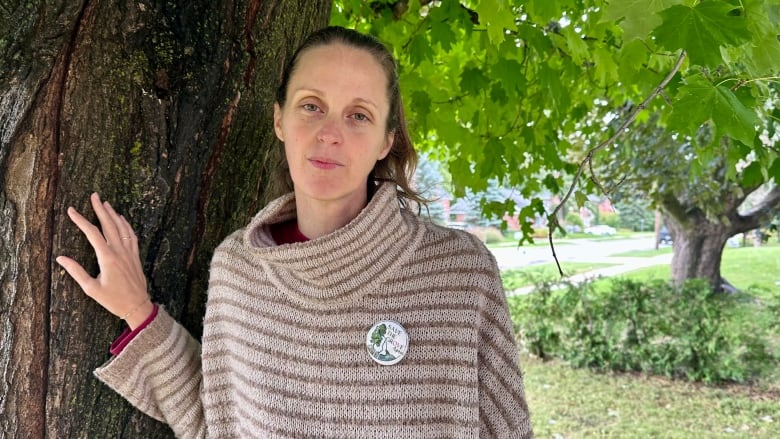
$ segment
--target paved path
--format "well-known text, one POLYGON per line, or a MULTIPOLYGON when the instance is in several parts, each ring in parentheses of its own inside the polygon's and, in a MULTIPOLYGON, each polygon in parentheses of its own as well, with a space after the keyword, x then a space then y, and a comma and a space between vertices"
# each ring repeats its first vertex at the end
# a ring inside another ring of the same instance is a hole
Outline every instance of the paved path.
MULTIPOLYGON (((570 276, 566 279, 575 283, 594 278, 613 276, 643 268, 659 265, 671 265, 672 253, 667 253, 649 257, 626 257, 613 255, 635 250, 646 250, 655 248, 653 238, 634 238, 636 239, 592 240, 583 239, 579 240, 563 241, 556 245, 556 253, 564 271, 568 262, 585 262, 614 264, 610 266, 570 276)), ((519 247, 508 247, 491 249, 497 260, 500 269, 505 269, 547 263, 554 263, 550 246, 519 247)), ((526 294, 532 291, 533 287, 523 287, 508 293, 509 295, 520 294, 526 294)))
MULTIPOLYGON (((639 258, 635 257, 627 257, 603 258, 602 262, 618 264, 613 266, 598 269, 569 276, 566 279, 575 284, 587 280, 603 277, 614 276, 643 268, 659 265, 671 265, 672 253, 655 256, 639 258)), ((533 290, 533 286, 526 286, 507 293, 507 295, 528 294, 533 290)), ((561 262, 562 266, 565 271, 565 262, 561 262)))

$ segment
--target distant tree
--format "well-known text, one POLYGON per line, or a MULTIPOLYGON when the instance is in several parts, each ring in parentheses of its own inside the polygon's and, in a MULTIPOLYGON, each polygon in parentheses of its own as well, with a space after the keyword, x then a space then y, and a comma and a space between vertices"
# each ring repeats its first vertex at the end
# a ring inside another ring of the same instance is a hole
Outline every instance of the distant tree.
POLYGON ((780 242, 780 212, 778 212, 778 214, 769 222, 768 227, 769 231, 775 235, 777 239, 778 242, 780 242))
POLYGON ((566 215, 565 219, 565 223, 570 226, 577 226, 581 229, 580 230, 584 229, 584 223, 580 215, 574 212, 570 212, 566 215))
POLYGON ((522 213, 526 210, 536 208, 530 206, 531 202, 520 195, 517 189, 500 186, 498 179, 489 179, 485 189, 478 192, 471 189, 466 189, 465 194, 457 199, 470 208, 469 220, 472 224, 485 227, 497 227, 505 230, 507 225, 504 216, 517 216, 521 217, 520 227, 532 227, 539 216, 530 218, 522 213))
POLYGON ((451 196, 445 188, 447 185, 444 174, 441 172, 439 163, 431 159, 425 154, 420 154, 417 169, 414 180, 416 188, 429 202, 426 209, 423 210, 423 214, 430 217, 432 221, 441 224, 447 221, 445 210, 443 203, 450 200, 451 196))
POLYGON ((619 227, 629 229, 635 231, 644 231, 653 230, 654 222, 654 213, 650 202, 643 199, 634 194, 634 197, 625 199, 615 203, 615 207, 620 216, 619 227))
MULTIPOLYGON (((647 195, 662 210, 665 222, 673 238, 674 254, 672 261, 672 277, 677 284, 691 278, 705 278, 717 290, 729 285, 721 276, 720 269, 722 252, 728 239, 733 235, 750 231, 768 223, 780 210, 780 189, 774 181, 779 175, 766 175, 755 161, 743 161, 733 165, 728 156, 740 155, 744 145, 728 137, 721 137, 713 141, 713 128, 707 126, 699 130, 697 138, 684 138, 668 132, 650 120, 636 126, 614 147, 602 152, 597 161, 610 164, 598 168, 599 177, 607 181, 621 181, 609 190, 620 199, 632 198, 639 194, 647 195), (760 191, 760 195, 748 210, 740 209, 749 194, 760 191), (691 170, 702 161, 704 165, 703 169, 691 170), (711 145, 706 151, 701 148, 702 143, 711 145)), ((762 154, 774 154, 777 140, 773 137, 774 144, 767 144, 762 154)))
POLYGON ((620 227, 621 215, 617 212, 604 212, 599 215, 599 219, 598 223, 603 225, 607 225, 616 228, 620 227))

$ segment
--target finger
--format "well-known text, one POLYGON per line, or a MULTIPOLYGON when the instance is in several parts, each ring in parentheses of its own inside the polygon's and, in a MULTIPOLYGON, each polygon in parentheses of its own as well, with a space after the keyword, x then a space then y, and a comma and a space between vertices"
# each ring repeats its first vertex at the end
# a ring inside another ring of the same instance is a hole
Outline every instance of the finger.
POLYGON ((100 254, 104 253, 106 250, 107 243, 105 238, 98 228, 84 217, 73 207, 69 207, 67 211, 70 218, 73 222, 84 234, 96 252, 100 254))
POLYGON ((135 266, 138 273, 143 273, 142 263, 140 259, 140 254, 138 242, 138 238, 129 222, 128 222, 124 216, 120 215, 126 235, 130 237, 129 241, 129 245, 133 255, 133 261, 135 266))
POLYGON ((89 295, 90 288, 95 279, 90 276, 79 263, 68 257, 60 256, 55 259, 57 263, 61 265, 66 271, 76 282, 82 289, 85 293, 89 295))
POLYGON ((129 237, 129 239, 125 242, 129 243, 130 247, 134 252, 135 254, 139 254, 138 241, 137 237, 132 227, 123 215, 120 215, 121 225, 121 229, 124 237, 129 237))
POLYGON ((107 242, 116 244, 119 240, 119 234, 117 230, 115 222, 111 216, 110 212, 105 207, 97 193, 93 193, 90 198, 93 209, 98 219, 105 238, 107 242))
POLYGON ((117 240, 121 245, 126 246, 128 243, 131 234, 127 232, 125 224, 122 220, 121 215, 116 212, 108 201, 104 201, 102 204, 104 208, 111 220, 117 232, 117 240))

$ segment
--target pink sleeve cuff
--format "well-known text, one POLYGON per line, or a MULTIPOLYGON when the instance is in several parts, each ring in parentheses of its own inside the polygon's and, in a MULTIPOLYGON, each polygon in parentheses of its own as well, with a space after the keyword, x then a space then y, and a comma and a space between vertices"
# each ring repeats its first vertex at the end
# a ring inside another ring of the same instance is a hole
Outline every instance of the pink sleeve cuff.
POLYGON ((110 353, 115 356, 122 352, 122 351, 135 337, 137 335, 154 320, 158 313, 158 305, 154 304, 153 310, 147 319, 132 331, 128 328, 110 345, 110 353))

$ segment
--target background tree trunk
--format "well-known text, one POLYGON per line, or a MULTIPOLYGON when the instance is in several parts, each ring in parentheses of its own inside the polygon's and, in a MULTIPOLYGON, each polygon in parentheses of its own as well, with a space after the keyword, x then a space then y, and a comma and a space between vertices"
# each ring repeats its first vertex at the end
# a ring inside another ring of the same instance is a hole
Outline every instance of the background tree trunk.
POLYGON ((0 1, 0 438, 51 438, 171 437, 169 429, 139 413, 91 375, 94 368, 109 358, 108 346, 123 328, 121 322, 87 298, 53 259, 58 255, 72 255, 94 273, 97 269, 92 249, 64 213, 69 205, 89 214, 88 195, 96 190, 130 220, 141 242, 141 253, 151 294, 198 337, 201 330, 208 264, 213 248, 231 231, 243 225, 260 207, 268 156, 278 146, 271 127, 273 97, 283 64, 306 33, 327 24, 331 1, 264 1, 255 0, 170 2, 161 0, 121 1, 0 1))
POLYGON ((739 187, 727 181, 720 181, 723 188, 717 205, 712 207, 714 212, 708 215, 701 209, 686 202, 687 197, 681 194, 679 199, 675 196, 664 197, 660 203, 665 213, 665 222, 672 236, 674 251, 671 270, 674 283, 679 285, 688 279, 696 278, 707 279, 715 292, 734 291, 734 287, 722 278, 720 270, 723 250, 729 238, 736 234, 750 231, 768 224, 780 205, 780 187, 772 185, 762 188, 757 186, 749 187, 739 187), (744 212, 740 212, 740 207, 750 193, 756 196, 752 207, 744 212))
POLYGON ((674 220, 667 219, 666 223, 673 238, 673 244, 674 252, 671 266, 672 278, 675 284, 680 285, 689 279, 698 278, 705 279, 718 292, 721 287, 722 281, 720 269, 722 253, 728 239, 731 235, 728 227, 722 224, 709 222, 699 217, 691 217, 689 223, 691 227, 687 230, 682 229, 680 224, 674 220))

